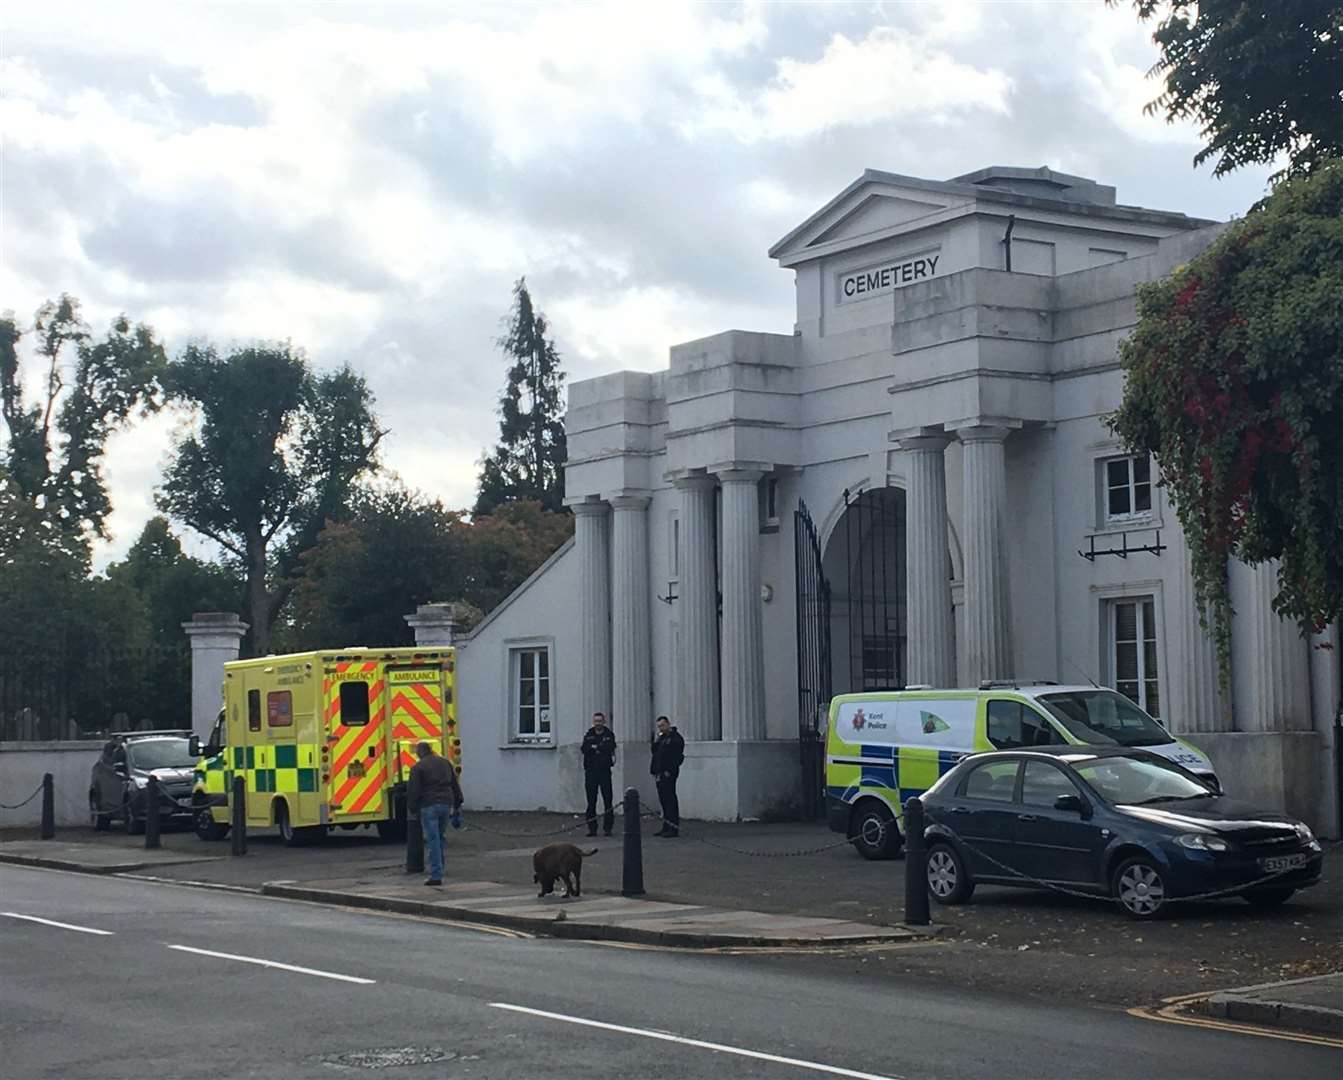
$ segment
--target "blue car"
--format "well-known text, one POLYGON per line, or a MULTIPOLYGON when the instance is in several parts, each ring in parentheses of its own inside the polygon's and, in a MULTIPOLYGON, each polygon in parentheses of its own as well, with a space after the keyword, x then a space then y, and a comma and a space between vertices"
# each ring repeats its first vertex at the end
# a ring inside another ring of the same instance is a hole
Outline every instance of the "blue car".
POLYGON ((1150 752, 1122 747, 1049 746, 1028 750, 985 753, 969 757, 946 774, 923 796, 928 850, 927 879, 932 898, 945 905, 966 902, 978 883, 1059 888, 1116 900, 1132 918, 1160 917, 1174 900, 1215 895, 1238 895, 1257 907, 1281 905, 1297 890, 1319 882, 1323 850, 1307 825, 1286 815, 1264 811, 1226 797, 1177 764, 1150 752))

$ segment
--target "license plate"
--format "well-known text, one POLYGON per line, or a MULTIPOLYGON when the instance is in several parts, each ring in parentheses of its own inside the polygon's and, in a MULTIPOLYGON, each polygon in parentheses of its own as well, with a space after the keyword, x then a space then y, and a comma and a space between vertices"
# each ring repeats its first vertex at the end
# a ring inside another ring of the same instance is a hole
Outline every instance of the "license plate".
POLYGON ((365 774, 365 768, 362 762, 356 760, 350 763, 348 769, 348 775, 353 778, 363 777, 365 774))
POLYGON ((1296 855, 1265 858, 1259 860, 1260 868, 1267 873, 1271 873, 1298 868, 1306 864, 1308 857, 1304 854, 1294 854, 1296 855))

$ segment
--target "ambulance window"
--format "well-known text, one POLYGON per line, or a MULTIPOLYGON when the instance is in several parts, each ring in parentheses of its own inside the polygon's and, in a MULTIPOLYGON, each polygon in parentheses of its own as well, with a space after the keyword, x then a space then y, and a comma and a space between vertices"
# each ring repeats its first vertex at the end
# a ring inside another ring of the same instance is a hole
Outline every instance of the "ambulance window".
POLYGON ((292 726, 293 721, 292 710, 292 691, 287 691, 270 692, 267 696, 267 718, 268 728, 292 726))
POLYGON ((368 693, 368 683, 357 681, 340 683, 340 723, 345 726, 363 726, 369 722, 370 716, 368 693))
POLYGON ((248 709, 248 731, 261 731, 261 713, 260 690, 253 689, 248 691, 247 697, 248 709))

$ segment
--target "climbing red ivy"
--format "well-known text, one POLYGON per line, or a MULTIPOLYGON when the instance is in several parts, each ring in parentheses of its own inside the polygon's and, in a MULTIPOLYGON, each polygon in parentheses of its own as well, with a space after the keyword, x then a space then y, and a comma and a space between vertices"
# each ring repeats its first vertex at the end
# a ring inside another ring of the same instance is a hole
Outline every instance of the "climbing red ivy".
POLYGON ((1231 610, 1225 569, 1231 556, 1252 564, 1280 559, 1276 611, 1316 631, 1343 614, 1343 161, 1333 160, 1305 177, 1285 182, 1205 251, 1164 280, 1139 288, 1137 328, 1119 349, 1125 372, 1125 398, 1108 422, 1133 452, 1153 454, 1191 549, 1195 590, 1207 624, 1216 638, 1224 676, 1229 655, 1231 610))

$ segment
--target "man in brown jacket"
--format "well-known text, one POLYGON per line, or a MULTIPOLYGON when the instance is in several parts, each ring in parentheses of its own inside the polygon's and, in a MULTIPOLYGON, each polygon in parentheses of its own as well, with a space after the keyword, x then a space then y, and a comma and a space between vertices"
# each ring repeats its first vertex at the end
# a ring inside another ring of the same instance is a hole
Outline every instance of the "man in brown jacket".
POLYGON ((463 800, 461 788, 453 765, 435 752, 431 743, 422 741, 415 746, 419 761, 411 768, 407 796, 407 814, 419 816, 427 851, 428 875, 425 885, 435 886, 442 885, 444 832, 450 818, 459 813, 463 800))

